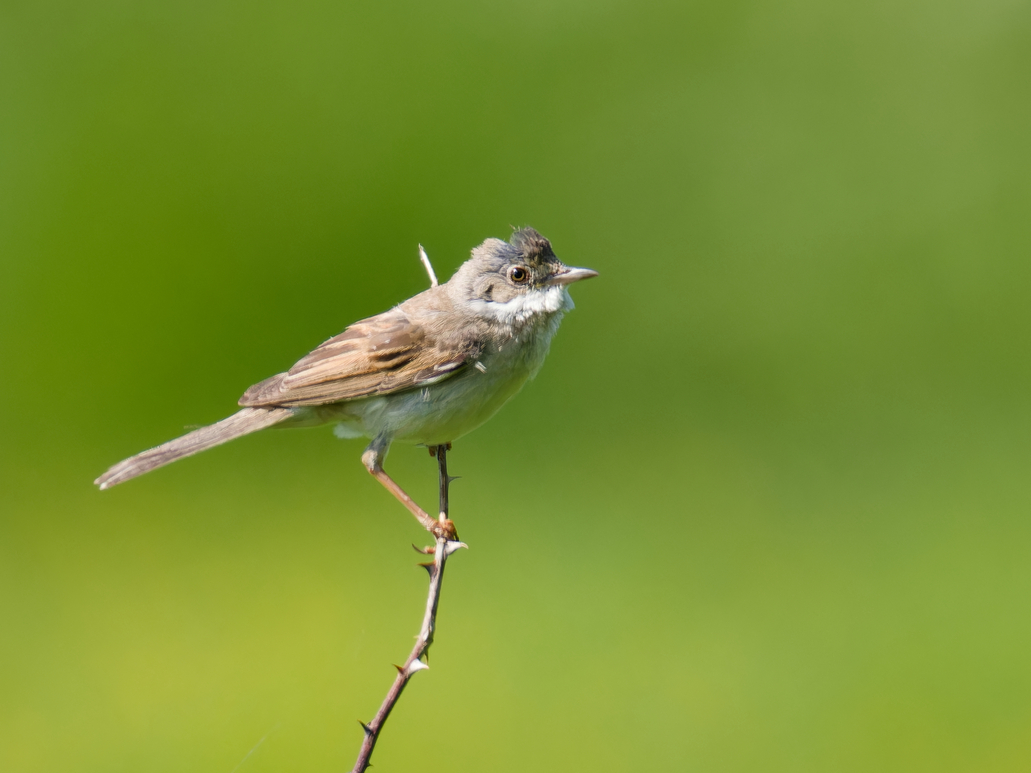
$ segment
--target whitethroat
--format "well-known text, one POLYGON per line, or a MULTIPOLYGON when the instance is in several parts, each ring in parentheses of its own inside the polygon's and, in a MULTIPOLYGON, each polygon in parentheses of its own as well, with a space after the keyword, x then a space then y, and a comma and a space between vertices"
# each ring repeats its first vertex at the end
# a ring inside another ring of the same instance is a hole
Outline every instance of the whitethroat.
POLYGON ((372 438, 361 459, 369 471, 410 510, 427 529, 441 537, 441 523, 424 512, 384 471, 382 463, 394 440, 436 448, 450 444, 488 420, 540 370, 563 315, 574 307, 567 285, 598 275, 592 269, 567 267, 555 255, 549 241, 530 227, 514 231, 509 242, 490 238, 477 247, 449 281, 418 294, 388 311, 355 323, 308 354, 288 370, 250 387, 238 401, 242 408, 232 416, 119 462, 94 482, 103 490, 176 460, 249 433, 272 426, 310 426, 335 422, 337 436, 372 438))

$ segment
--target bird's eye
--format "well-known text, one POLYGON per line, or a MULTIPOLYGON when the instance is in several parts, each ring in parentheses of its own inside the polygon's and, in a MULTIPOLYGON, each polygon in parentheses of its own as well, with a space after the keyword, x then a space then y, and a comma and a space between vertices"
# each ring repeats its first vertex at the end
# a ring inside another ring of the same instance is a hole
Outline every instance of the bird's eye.
POLYGON ((509 277, 511 281, 517 284, 525 283, 529 278, 529 272, 525 267, 519 266, 515 266, 509 270, 509 277))

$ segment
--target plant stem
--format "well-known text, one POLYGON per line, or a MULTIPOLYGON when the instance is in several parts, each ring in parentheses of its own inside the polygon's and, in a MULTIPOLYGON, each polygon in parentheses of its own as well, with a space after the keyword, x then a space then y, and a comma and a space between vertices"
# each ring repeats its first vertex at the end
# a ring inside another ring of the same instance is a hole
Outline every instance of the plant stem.
MULTIPOLYGON (((364 739, 352 773, 364 773, 370 765, 371 757, 384 725, 408 682, 415 673, 428 668, 423 659, 432 644, 444 570, 447 559, 455 550, 467 546, 463 543, 449 540, 442 536, 436 536, 434 547, 419 551, 427 554, 432 551, 434 557, 432 562, 422 564, 429 574, 429 588, 425 612, 415 646, 402 666, 396 666, 398 673, 377 713, 369 723, 361 723, 364 731, 364 739)), ((432 450, 438 461, 440 508, 439 520, 441 524, 448 522, 448 491, 451 480, 447 472, 446 458, 447 446, 439 446, 432 450)))

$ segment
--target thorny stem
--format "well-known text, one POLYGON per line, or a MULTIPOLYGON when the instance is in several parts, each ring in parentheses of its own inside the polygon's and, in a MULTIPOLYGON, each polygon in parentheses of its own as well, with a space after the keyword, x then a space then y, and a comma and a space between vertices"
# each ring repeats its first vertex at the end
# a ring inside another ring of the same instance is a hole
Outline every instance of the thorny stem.
MULTIPOLYGON (((429 574, 429 589, 423 621, 414 647, 403 666, 396 666, 398 673, 375 717, 368 723, 361 723, 364 731, 364 739, 352 773, 364 773, 370 765, 371 756, 383 727, 408 682, 414 673, 428 668, 423 659, 432 644, 445 564, 450 554, 466 545, 457 541, 450 541, 443 536, 436 536, 434 548, 427 548, 424 552, 429 553, 432 549, 434 560, 423 565, 429 574)), ((447 473, 446 456, 447 446, 439 446, 432 450, 438 462, 440 497, 440 509, 439 520, 442 524, 448 521, 448 491, 451 480, 447 473)))
POLYGON ((428 275, 430 281, 431 287, 438 287, 438 281, 429 259, 421 243, 419 246, 420 259, 428 275))

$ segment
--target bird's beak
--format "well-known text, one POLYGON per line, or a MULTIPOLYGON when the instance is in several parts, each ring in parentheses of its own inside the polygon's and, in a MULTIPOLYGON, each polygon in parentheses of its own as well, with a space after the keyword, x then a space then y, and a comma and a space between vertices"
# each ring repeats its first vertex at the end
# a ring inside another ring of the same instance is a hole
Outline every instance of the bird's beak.
POLYGON ((548 278, 545 284, 550 286, 553 285, 567 285, 582 280, 598 276, 598 272, 587 268, 563 267, 560 271, 548 278))

